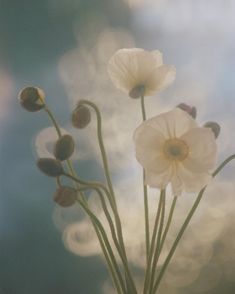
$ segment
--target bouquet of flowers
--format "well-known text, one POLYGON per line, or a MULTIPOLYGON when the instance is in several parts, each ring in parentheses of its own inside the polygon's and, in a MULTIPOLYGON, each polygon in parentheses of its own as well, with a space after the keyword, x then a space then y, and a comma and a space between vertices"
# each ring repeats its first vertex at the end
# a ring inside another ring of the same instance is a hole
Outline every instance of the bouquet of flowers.
POLYGON ((51 111, 47 106, 44 91, 36 87, 26 87, 19 94, 20 103, 26 110, 33 112, 44 110, 48 115, 57 133, 58 138, 54 146, 54 158, 38 158, 37 167, 46 175, 55 178, 57 187, 54 196, 54 202, 63 207, 70 207, 77 202, 89 218, 96 234, 110 273, 115 290, 119 294, 135 294, 139 291, 144 294, 151 294, 158 293, 159 286, 176 249, 198 206, 209 183, 224 167, 228 163, 235 158, 235 155, 228 156, 215 170, 217 151, 216 139, 220 131, 220 126, 216 122, 210 121, 201 127, 196 121, 196 108, 182 103, 167 112, 158 114, 148 119, 145 107, 145 97, 161 91, 174 81, 176 72, 175 67, 164 64, 161 52, 157 50, 149 52, 139 48, 119 49, 111 58, 108 64, 108 72, 114 85, 134 99, 139 99, 143 122, 134 131, 133 138, 136 157, 143 169, 143 201, 145 232, 145 269, 143 273, 143 283, 141 290, 137 289, 135 277, 128 257, 118 204, 111 176, 102 133, 102 117, 100 109, 94 102, 87 100, 79 100, 71 116, 71 121, 74 128, 81 129, 85 128, 91 121, 91 110, 95 113, 97 121, 97 134, 106 182, 94 181, 88 181, 78 176, 76 172, 71 158, 75 148, 75 141, 71 135, 67 134, 63 135, 60 127, 51 111), (159 265, 159 260, 173 219, 177 201, 180 201, 180 195, 185 192, 198 193, 194 203, 181 226, 175 239, 172 243, 164 262, 159 265), (95 192, 98 197, 109 228, 109 232, 93 210, 86 195, 91 191, 95 192), (154 224, 150 227, 148 187, 159 189, 159 199, 156 205, 154 224), (166 189, 170 184, 173 197, 172 203, 168 212, 166 210, 166 189), (71 181, 71 185, 63 184, 64 177, 71 181))

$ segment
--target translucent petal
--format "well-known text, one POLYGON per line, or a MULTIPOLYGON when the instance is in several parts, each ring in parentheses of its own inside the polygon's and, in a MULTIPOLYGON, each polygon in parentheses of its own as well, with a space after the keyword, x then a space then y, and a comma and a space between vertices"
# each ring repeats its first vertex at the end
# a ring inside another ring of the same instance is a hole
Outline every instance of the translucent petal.
POLYGON ((211 129, 207 128, 195 128, 190 130, 180 138, 185 141, 189 148, 189 155, 182 163, 187 170, 194 172, 206 172, 214 167, 216 159, 217 151, 217 147, 215 137, 211 129))
POLYGON ((165 139, 174 138, 178 138, 191 129, 197 127, 197 125, 194 119, 184 111, 178 108, 176 108, 168 112, 164 113, 150 119, 143 123, 147 126, 150 126, 155 129, 162 134, 165 138, 165 139))
POLYGON ((130 49, 122 49, 117 51, 111 58, 108 65, 108 72, 112 81, 116 87, 124 91, 129 93, 132 89, 138 86, 145 86, 146 90, 145 95, 149 95, 165 87, 174 79, 175 73, 175 69, 172 67, 163 65, 162 55, 160 51, 156 50, 151 52, 138 48, 132 48, 130 49), (157 70, 158 67, 161 70, 157 70))
POLYGON ((146 95, 148 96, 153 94, 154 93, 162 90, 171 84, 175 79, 176 74, 176 70, 174 66, 166 65, 160 65, 162 66, 155 67, 146 79, 146 95))
POLYGON ((136 130, 134 134, 134 139, 136 146, 136 158, 144 168, 152 172, 156 172, 157 173, 162 172, 169 167, 170 163, 163 155, 162 149, 165 140, 161 133, 149 126, 146 127, 144 124, 141 124, 136 130))
POLYGON ((153 50, 155 51, 151 51, 151 53, 155 59, 156 63, 155 66, 161 66, 163 63, 163 58, 162 53, 158 50, 153 50))
POLYGON ((197 173, 191 172, 182 165, 179 165, 178 170, 177 168, 177 173, 183 185, 183 189, 187 192, 198 192, 209 183, 212 178, 212 176, 208 173, 207 172, 197 173))
POLYGON ((170 166, 168 169, 161 173, 154 173, 147 170, 146 172, 146 176, 145 183, 149 186, 155 188, 162 189, 166 188, 166 187, 169 182, 172 175, 172 170, 170 166))

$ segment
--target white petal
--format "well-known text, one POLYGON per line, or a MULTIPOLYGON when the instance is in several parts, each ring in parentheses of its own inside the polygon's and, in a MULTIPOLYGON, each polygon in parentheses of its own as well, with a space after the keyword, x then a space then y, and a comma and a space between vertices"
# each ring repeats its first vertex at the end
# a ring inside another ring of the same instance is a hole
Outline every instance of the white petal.
POLYGON ((148 96, 154 94, 154 93, 162 90, 171 84, 175 79, 176 74, 176 70, 174 66, 167 65, 163 65, 161 66, 155 67, 152 72, 150 72, 148 78, 147 76, 146 85, 146 96, 148 96))
POLYGON ((136 146, 136 158, 144 168, 148 170, 153 172, 160 173, 169 168, 170 162, 164 158, 162 150, 163 145, 165 140, 161 133, 157 131, 150 126, 145 126, 147 125, 141 124, 136 130, 134 134, 134 139, 136 146))
POLYGON ((146 172, 146 176, 145 183, 149 186, 155 188, 162 189, 166 188, 166 187, 170 180, 172 173, 171 167, 164 172, 159 174, 158 174, 147 171, 146 172))
MULTIPOLYGON (((154 73, 156 68, 162 65, 162 54, 158 51, 149 52, 139 48, 133 48, 129 49, 121 49, 116 52, 111 58, 108 65, 108 72, 112 81, 116 87, 124 91, 124 92, 128 92, 137 86, 142 85, 146 85, 148 88, 148 84, 151 84, 151 87, 154 88, 152 84, 151 74, 154 73)), ((158 73, 158 78, 166 81, 170 75, 163 70, 158 73), (161 78, 161 74, 165 76, 161 78)), ((163 82, 160 83, 162 86, 163 82)))
POLYGON ((207 172, 201 173, 195 173, 191 172, 182 165, 180 165, 177 170, 177 173, 183 185, 183 189, 187 192, 198 192, 208 184, 212 178, 212 176, 208 173, 207 172))
POLYGON ((171 179, 171 183, 172 193, 174 196, 180 196, 182 194, 183 190, 183 185, 182 181, 176 172, 172 177, 171 179))
POLYGON ((158 50, 153 50, 155 51, 151 51, 151 53, 155 59, 156 61, 156 62, 155 66, 159 66, 163 65, 163 58, 162 53, 158 50))
POLYGON ((174 138, 178 138, 191 129, 197 127, 197 125, 194 119, 188 114, 184 111, 178 108, 176 108, 168 112, 164 113, 163 113, 155 117, 150 119, 143 123, 147 126, 151 126, 152 127, 162 134, 165 138, 165 139, 174 138))
POLYGON ((186 142, 189 148, 189 155, 182 163, 184 167, 193 172, 206 172, 214 167, 216 159, 217 151, 217 147, 215 137, 210 128, 204 128, 195 128, 190 130, 180 138, 186 142))

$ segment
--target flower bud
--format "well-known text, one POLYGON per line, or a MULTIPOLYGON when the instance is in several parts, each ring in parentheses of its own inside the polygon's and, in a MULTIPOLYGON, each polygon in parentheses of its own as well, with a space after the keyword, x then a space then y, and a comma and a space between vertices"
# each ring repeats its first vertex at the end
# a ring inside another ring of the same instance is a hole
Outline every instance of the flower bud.
POLYGON ((91 120, 91 116, 90 111, 88 107, 84 105, 78 105, 75 109, 72 114, 72 123, 74 127, 80 129, 84 128, 89 124, 91 120))
POLYGON ((130 97, 135 99, 144 96, 145 92, 145 86, 143 85, 139 85, 135 87, 131 90, 130 89, 129 95, 130 97))
POLYGON ((219 124, 215 122, 208 122, 204 124, 204 127, 209 128, 211 129, 215 136, 216 139, 219 135, 220 131, 220 129, 221 129, 219 124))
POLYGON ((53 177, 57 177, 62 175, 64 171, 63 168, 63 167, 60 161, 52 158, 41 158, 37 161, 37 165, 40 170, 47 175, 53 177))
POLYGON ((192 107, 184 103, 180 103, 180 104, 175 107, 182 109, 180 110, 182 110, 186 112, 192 117, 195 119, 197 114, 197 110, 196 107, 192 106, 194 107, 192 107))
POLYGON ((34 87, 26 87, 20 92, 19 96, 20 104, 27 110, 31 112, 35 112, 41 110, 45 105, 45 95, 42 89, 34 87))
POLYGON ((73 205, 74 204, 75 204, 77 197, 77 191, 74 189, 70 187, 66 186, 60 186, 56 191, 54 195, 54 201, 59 205, 63 207, 68 207, 73 205))
POLYGON ((74 141, 71 135, 65 134, 67 135, 64 135, 60 138, 57 141, 54 148, 54 155, 58 160, 62 161, 67 159, 72 155, 74 151, 75 145, 74 141))

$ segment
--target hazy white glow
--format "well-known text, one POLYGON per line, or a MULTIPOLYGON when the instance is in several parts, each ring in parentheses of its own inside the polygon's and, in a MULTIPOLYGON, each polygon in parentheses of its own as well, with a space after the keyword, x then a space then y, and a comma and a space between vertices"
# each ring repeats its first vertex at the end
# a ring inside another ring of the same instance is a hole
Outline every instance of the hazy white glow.
POLYGON ((6 117, 8 113, 9 101, 10 103, 10 98, 13 92, 13 87, 14 87, 12 78, 11 77, 6 71, 6 70, 0 68, 0 120, 4 119, 5 115, 6 117))
MULTIPOLYGON (((222 127, 222 132, 218 139, 219 151, 221 159, 234 152, 235 133, 231 132, 235 124, 233 112, 234 106, 233 98, 234 78, 232 72, 231 60, 234 44, 231 34, 234 30, 235 24, 234 13, 235 5, 233 1, 217 0, 213 1, 173 0, 150 1, 134 6, 135 25, 148 33, 144 35, 147 49, 161 49, 166 57, 166 63, 177 65, 177 78, 173 86, 157 96, 146 99, 146 108, 149 117, 168 110, 181 102, 196 106, 198 110, 198 121, 202 124, 208 120, 217 120, 222 127)), ((145 47, 134 43, 133 39, 128 33, 107 28, 99 37, 96 46, 91 49, 85 48, 76 48, 63 56, 59 65, 60 74, 66 88, 72 110, 78 99, 89 99, 97 103, 101 110, 104 123, 104 136, 112 172, 115 176, 115 187, 122 220, 125 240, 127 244, 128 256, 132 263, 140 268, 144 267, 144 225, 141 180, 141 169, 134 157, 132 138, 133 131, 142 119, 138 100, 132 100, 113 87, 106 72, 106 64, 110 57, 118 48, 145 47)), ((181 294, 180 287, 196 282, 198 292, 210 291, 219 281, 222 269, 228 281, 234 281, 235 247, 234 235, 235 231, 234 213, 235 209, 234 195, 235 187, 234 182, 225 181, 218 177, 211 184, 178 248, 163 282, 159 294, 181 294), (219 253, 213 249, 218 243, 220 247, 219 253)), ((62 229, 68 226, 64 233, 64 242, 69 250, 79 255, 100 254, 94 232, 89 230, 89 239, 84 234, 84 230, 91 222, 84 216, 80 221, 63 218, 62 229)), ((178 201, 175 215, 160 262, 162 265, 176 234, 195 198, 195 195, 183 195, 178 201)), ((88 128, 77 135, 83 144, 79 150, 102 163, 97 145, 95 119, 88 128)), ((151 208, 150 215, 151 223, 156 210, 157 198, 157 190, 151 190, 149 199, 151 208)), ((93 194, 90 199, 94 199, 93 208, 107 228, 104 217, 93 194)), ((57 212, 55 219, 59 225, 61 215, 57 212)), ((171 196, 169 192, 167 204, 169 210, 171 196)), ((234 169, 232 164, 227 170, 234 169)), ((106 293, 110 293, 106 287, 106 293)))

